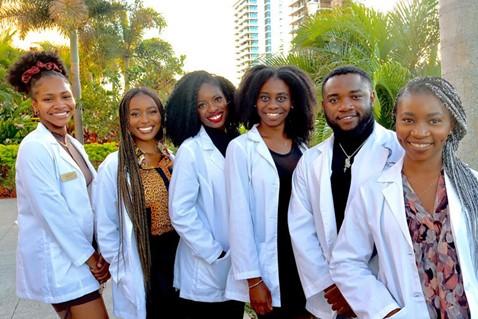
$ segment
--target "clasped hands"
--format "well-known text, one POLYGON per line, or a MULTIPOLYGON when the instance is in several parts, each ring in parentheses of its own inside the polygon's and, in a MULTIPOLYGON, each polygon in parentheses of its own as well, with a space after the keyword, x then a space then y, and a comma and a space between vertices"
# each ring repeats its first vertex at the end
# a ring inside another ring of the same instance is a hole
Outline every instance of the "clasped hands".
POLYGON ((338 288, 335 283, 324 290, 324 296, 327 301, 331 306, 333 310, 337 312, 337 314, 348 317, 357 317, 353 311, 348 303, 338 288))
POLYGON ((102 256, 102 255, 95 251, 88 259, 86 262, 91 272, 99 283, 102 284, 106 282, 111 276, 109 270, 109 264, 102 256))

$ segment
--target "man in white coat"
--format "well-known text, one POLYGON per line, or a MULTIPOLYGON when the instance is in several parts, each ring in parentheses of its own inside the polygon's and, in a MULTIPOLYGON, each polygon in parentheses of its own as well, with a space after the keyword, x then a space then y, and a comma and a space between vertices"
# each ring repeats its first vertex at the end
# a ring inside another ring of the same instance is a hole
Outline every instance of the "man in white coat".
POLYGON ((372 113, 372 107, 375 97, 369 75, 361 69, 351 66, 345 66, 333 70, 325 77, 322 85, 323 107, 327 122, 334 132, 330 138, 305 152, 294 173, 291 199, 289 207, 289 227, 295 256, 301 281, 307 300, 307 310, 321 318, 345 318, 354 316, 354 313, 331 278, 329 271, 329 262, 336 238, 344 217, 345 207, 351 194, 367 180, 380 174, 385 167, 389 167, 399 159, 403 153, 394 133, 375 122, 372 113))

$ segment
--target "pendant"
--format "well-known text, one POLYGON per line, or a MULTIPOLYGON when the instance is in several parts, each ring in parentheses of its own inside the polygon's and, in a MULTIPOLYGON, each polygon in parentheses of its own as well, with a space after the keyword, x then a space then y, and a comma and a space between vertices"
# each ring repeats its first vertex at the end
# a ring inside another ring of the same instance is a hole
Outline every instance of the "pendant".
POLYGON ((344 173, 351 167, 350 158, 351 157, 346 157, 344 167, 344 173))

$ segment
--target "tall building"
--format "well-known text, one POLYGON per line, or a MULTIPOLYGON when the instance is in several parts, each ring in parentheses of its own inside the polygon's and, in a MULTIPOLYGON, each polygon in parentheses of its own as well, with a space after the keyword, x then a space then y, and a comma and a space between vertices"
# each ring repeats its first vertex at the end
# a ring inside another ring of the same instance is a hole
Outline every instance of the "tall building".
POLYGON ((245 71, 262 55, 270 54, 285 53, 289 52, 291 39, 290 30, 290 21, 288 2, 291 0, 238 0, 233 4, 234 12, 235 36, 236 68, 239 80, 245 71))
POLYGON ((318 10, 331 8, 342 4, 342 0, 291 0, 289 6, 291 11, 290 14, 291 18, 290 22, 292 35, 294 34, 304 21, 307 16, 314 15, 318 10))

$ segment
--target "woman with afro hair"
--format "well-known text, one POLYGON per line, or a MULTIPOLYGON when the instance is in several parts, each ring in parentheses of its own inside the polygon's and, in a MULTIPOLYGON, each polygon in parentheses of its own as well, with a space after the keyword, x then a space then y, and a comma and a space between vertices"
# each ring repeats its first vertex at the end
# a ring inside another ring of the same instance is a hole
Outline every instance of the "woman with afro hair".
POLYGON ((175 264, 175 273, 174 284, 180 291, 181 302, 184 304, 185 318, 243 318, 244 306, 242 302, 226 300, 225 295, 226 280, 230 269, 230 259, 228 233, 228 222, 224 175, 224 158, 227 146, 231 140, 238 135, 237 128, 238 124, 234 115, 234 86, 225 78, 202 71, 196 71, 185 75, 177 84, 166 105, 167 118, 166 123, 168 137, 179 148, 176 155, 171 183, 169 200, 171 220, 180 238, 175 264))
POLYGON ((67 125, 73 114, 75 107, 75 102, 63 63, 56 54, 48 52, 28 52, 9 70, 8 81, 19 92, 31 98, 33 111, 40 121, 36 129, 27 135, 21 143, 18 152, 16 166, 16 182, 19 230, 17 252, 17 294, 22 298, 30 299, 52 304, 60 318, 76 318, 101 319, 108 318, 105 306, 99 291, 99 284, 105 282, 109 277, 108 265, 94 247, 94 216, 90 201, 89 190, 96 173, 80 143, 67 133, 67 125))

